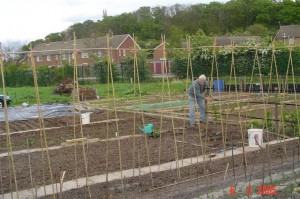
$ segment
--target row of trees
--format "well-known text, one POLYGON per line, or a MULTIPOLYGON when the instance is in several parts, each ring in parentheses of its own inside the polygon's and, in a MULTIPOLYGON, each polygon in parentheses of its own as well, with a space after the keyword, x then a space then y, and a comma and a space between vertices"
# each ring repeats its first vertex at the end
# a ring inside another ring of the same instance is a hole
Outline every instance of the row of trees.
POLYGON ((281 1, 267 0, 231 0, 225 3, 213 2, 206 4, 201 3, 192 5, 175 4, 169 7, 162 6, 150 7, 141 7, 136 11, 129 13, 125 13, 115 16, 108 16, 105 11, 101 20, 94 21, 88 20, 82 23, 75 23, 67 29, 60 32, 48 34, 45 38, 32 41, 28 44, 17 42, 11 42, 7 45, 2 45, 3 50, 6 54, 5 61, 6 65, 13 62, 18 65, 26 54, 12 54, 15 52, 28 51, 30 45, 34 46, 47 40, 52 42, 61 41, 68 36, 72 36, 74 31, 78 38, 88 38, 92 35, 103 36, 111 29, 115 35, 122 34, 134 34, 139 45, 143 48, 154 48, 160 43, 161 35, 165 35, 166 41, 173 47, 181 47, 181 43, 185 38, 186 35, 195 35, 200 28, 204 34, 212 38, 216 35, 252 35, 264 37, 274 36, 280 25, 300 24, 300 1, 285 0, 281 1))
MULTIPOLYGON (((172 49, 169 53, 169 59, 172 60, 171 71, 178 79, 186 79, 188 70, 188 78, 191 78, 203 73, 209 76, 219 77, 230 76, 254 76, 262 74, 267 76, 271 74, 275 79, 276 75, 300 76, 300 46, 291 50, 284 48, 279 48, 275 50, 271 48, 258 48, 254 47, 236 48, 232 51, 231 49, 220 49, 197 47, 195 46, 189 55, 186 50, 172 49)), ((92 68, 93 72, 96 76, 97 82, 104 83, 121 80, 125 82, 129 82, 133 80, 141 82, 151 80, 151 76, 149 64, 147 61, 147 53, 143 52, 139 53, 136 60, 131 57, 126 57, 122 62, 121 66, 119 67, 112 63, 110 65, 105 58, 98 59, 92 68)), ((60 68, 49 68, 45 66, 37 68, 38 82, 40 86, 58 85, 63 80, 73 78, 73 66, 66 64, 60 68)), ((14 87, 25 86, 33 86, 33 78, 32 71, 28 65, 24 65, 20 68, 15 65, 9 65, 5 70, 5 76, 6 86, 14 87)), ((80 77, 82 73, 81 67, 78 67, 80 77)))
MULTIPOLYGON (((6 67, 4 71, 5 85, 9 87, 34 86, 33 73, 30 66, 28 65, 23 65, 19 67, 13 64, 11 64, 6 67)), ((60 68, 49 68, 45 66, 39 67, 37 70, 37 78, 39 86, 48 86, 57 85, 60 81, 73 78, 73 67, 67 64, 60 68)))
POLYGON ((172 73, 179 78, 187 78, 187 69, 189 66, 189 79, 193 73, 194 77, 200 74, 203 74, 222 77, 227 76, 237 77, 242 76, 257 76, 258 74, 267 75, 265 76, 272 75, 273 78, 276 78, 276 75, 300 76, 300 48, 296 48, 291 52, 287 49, 282 49, 273 51, 272 49, 267 49, 245 48, 236 49, 232 52, 231 50, 219 49, 218 50, 201 48, 196 50, 191 53, 192 61, 190 67, 188 64, 188 58, 187 54, 179 53, 174 58, 172 65, 172 73))
MULTIPOLYGON (((190 54, 193 71, 189 71, 189 74, 200 74, 204 73, 208 75, 212 74, 214 76, 241 76, 246 75, 248 76, 260 74, 267 75, 271 74, 274 75, 293 75, 300 76, 300 46, 291 49, 283 45, 279 44, 273 48, 269 41, 263 41, 259 47, 254 41, 246 41, 245 47, 235 47, 233 52, 231 48, 223 48, 203 47, 206 46, 210 46, 213 38, 206 35, 203 31, 199 30, 197 33, 190 37, 191 52, 190 54)), ((170 55, 170 59, 173 61, 172 66, 172 73, 179 78, 186 78, 187 74, 188 60, 188 56, 187 52, 180 50, 174 50, 170 55)))

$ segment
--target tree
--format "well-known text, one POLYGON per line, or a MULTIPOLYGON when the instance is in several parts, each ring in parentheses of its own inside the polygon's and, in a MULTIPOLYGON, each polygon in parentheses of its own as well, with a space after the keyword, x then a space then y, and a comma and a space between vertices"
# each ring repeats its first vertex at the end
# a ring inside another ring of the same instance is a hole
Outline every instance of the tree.
POLYGON ((258 14, 256 17, 256 18, 255 22, 259 24, 267 25, 270 24, 271 20, 270 16, 267 14, 258 14))
POLYGON ((44 38, 50 39, 48 40, 51 42, 62 41, 63 39, 62 35, 59 33, 52 33, 48 35, 44 38))
POLYGON ((167 40, 167 41, 171 46, 176 47, 181 47, 181 43, 182 41, 185 37, 185 35, 183 29, 181 27, 173 26, 172 26, 170 30, 170 33, 166 40, 167 40))
POLYGON ((135 66, 133 57, 126 57, 122 60, 121 67, 121 73, 124 78, 129 81, 135 77, 136 79, 136 81, 138 81, 137 77, 141 83, 142 82, 146 81, 149 77, 150 72, 146 65, 146 61, 147 53, 143 51, 144 52, 139 52, 137 55, 137 68, 134 69, 134 65, 135 66), (138 77, 134 75, 137 75, 138 73, 138 77))
POLYGON ((226 18, 227 16, 225 13, 224 5, 222 3, 216 2, 212 2, 206 6, 205 9, 205 15, 204 15, 207 22, 207 24, 209 24, 210 25, 205 27, 207 28, 202 30, 208 34, 212 33, 216 34, 219 34, 225 31, 226 18))
POLYGON ((246 28, 246 31, 250 33, 250 35, 255 36, 265 37, 269 35, 269 33, 268 28, 264 26, 261 24, 253 24, 255 25, 251 25, 246 28))
POLYGON ((178 4, 176 4, 170 8, 174 13, 171 22, 173 26, 180 27, 182 28, 184 32, 186 32, 190 34, 194 34, 200 26, 201 27, 205 26, 206 25, 202 23, 203 21, 203 7, 201 6, 186 6, 178 4))
POLYGON ((24 55, 19 53, 25 44, 24 42, 20 41, 8 41, 2 44, 2 46, 0 42, 0 47, 3 47, 2 48, 2 51, 4 55, 4 63, 16 63, 20 60, 21 60, 24 55))
POLYGON ((75 32, 76 38, 79 39, 83 38, 87 38, 91 37, 92 34, 96 34, 97 35, 98 30, 97 23, 96 23, 91 20, 87 20, 82 23, 83 24, 79 23, 75 24, 75 25, 68 28, 66 36, 67 35, 73 35, 73 32, 75 32))
POLYGON ((135 13, 134 11, 134 15, 138 18, 137 19, 138 26, 140 30, 139 32, 139 36, 141 40, 154 39, 155 39, 159 40, 161 35, 162 33, 163 35, 163 25, 159 22, 156 21, 155 18, 152 13, 150 7, 140 7, 135 13))
POLYGON ((195 34, 191 36, 191 42, 193 47, 194 47, 211 46, 213 43, 213 38, 209 36, 206 36, 206 35, 202 29, 198 29, 198 30, 195 34))
POLYGON ((285 0, 280 4, 277 6, 280 8, 276 16, 277 16, 277 20, 281 22, 281 24, 287 25, 290 24, 299 24, 300 22, 300 4, 296 2, 289 0, 285 0))
MULTIPOLYGON (((194 78, 196 74, 200 74, 204 73, 206 74, 210 74, 212 55, 212 50, 204 46, 210 46, 214 43, 212 43, 213 39, 212 37, 206 36, 203 30, 199 29, 196 34, 192 35, 190 38, 191 42, 192 50, 191 54, 192 64, 191 68, 189 68, 188 73, 188 78, 194 78)), ((184 52, 174 51, 174 52, 171 57, 173 57, 172 69, 172 73, 179 78, 186 78, 187 76, 188 62, 188 55, 184 52)))
POLYGON ((106 59, 102 59, 95 63, 94 68, 93 66, 97 79, 97 81, 101 83, 105 83, 115 81, 118 79, 119 74, 117 70, 115 65, 113 63, 111 66, 111 72, 108 64, 108 61, 106 59), (112 78, 114 79, 111 79, 111 74, 112 72, 112 78))
POLYGON ((22 47, 22 48, 31 50, 30 49, 31 46, 32 48, 38 44, 43 43, 46 41, 42 39, 37 39, 39 40, 32 41, 27 44, 27 47, 22 47))
POLYGON ((276 12, 277 12, 276 9, 275 3, 269 0, 255 0, 252 7, 253 11, 252 11, 255 17, 255 23, 262 24, 267 27, 271 27, 275 25, 276 25, 276 19, 275 20, 276 12), (274 22, 275 24, 273 24, 274 22))

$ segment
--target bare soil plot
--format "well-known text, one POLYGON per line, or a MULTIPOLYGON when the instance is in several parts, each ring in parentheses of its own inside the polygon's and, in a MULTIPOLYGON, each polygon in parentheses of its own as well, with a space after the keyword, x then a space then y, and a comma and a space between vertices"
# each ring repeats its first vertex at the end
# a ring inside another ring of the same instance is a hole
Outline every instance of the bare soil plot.
MULTIPOLYGON (((211 178, 210 185, 219 182, 228 166, 228 175, 233 176, 233 169, 242 167, 249 173, 253 167, 265 163, 267 159, 272 162, 280 163, 285 158, 297 156, 299 152, 299 144, 297 140, 287 144, 279 144, 271 147, 268 154, 265 149, 243 155, 235 156, 234 161, 230 158, 225 158, 215 161, 210 161, 209 154, 217 153, 248 145, 247 125, 240 125, 237 119, 236 125, 218 121, 208 125, 203 124, 194 128, 187 128, 187 115, 172 117, 173 112, 158 112, 146 111, 142 113, 127 111, 104 110, 95 112, 90 115, 91 124, 80 125, 80 117, 61 117, 44 119, 45 130, 39 130, 39 120, 31 120, 10 122, 9 125, 11 134, 9 140, 5 132, 5 122, 0 123, 0 148, 2 155, 0 159, 1 177, 1 193, 16 192, 16 183, 18 190, 34 188, 41 188, 45 185, 59 183, 63 172, 65 172, 64 181, 113 172, 130 169, 146 167, 150 165, 157 165, 173 161, 205 155, 207 159, 206 163, 193 164, 189 166, 178 169, 142 175, 136 174, 136 177, 88 186, 59 194, 62 198, 100 198, 115 197, 120 198, 127 197, 132 198, 150 195, 163 193, 176 182, 189 181, 195 182, 190 179, 197 179, 197 186, 206 181, 204 176, 208 174, 216 174, 217 178, 211 178), (143 134, 140 129, 145 123, 154 123, 154 129, 161 132, 160 137, 153 137, 143 134), (75 145, 61 146, 68 141, 76 140, 81 138, 97 141, 83 144, 79 142, 75 145), (7 143, 11 143, 13 156, 7 156, 7 143), (30 151, 43 147, 44 151, 30 151), (23 151, 19 154, 15 152, 23 151)), ((275 140, 278 136, 271 133, 264 133, 264 142, 275 140)), ((174 109, 175 114, 181 111, 174 109)), ((180 109, 187 109, 183 105, 180 109)), ((235 175, 243 175, 243 169, 240 174, 235 175)), ((257 114, 262 113, 259 109, 257 114)), ((235 116, 233 120, 239 118, 235 116)), ((283 135, 278 138, 283 139, 283 135)), ((187 199, 191 196, 187 194, 187 199)))

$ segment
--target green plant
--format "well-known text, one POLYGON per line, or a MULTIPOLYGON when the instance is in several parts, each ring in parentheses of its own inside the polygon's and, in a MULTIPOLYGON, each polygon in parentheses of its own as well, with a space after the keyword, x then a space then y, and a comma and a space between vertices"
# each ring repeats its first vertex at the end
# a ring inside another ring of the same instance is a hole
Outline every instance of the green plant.
POLYGON ((259 120, 251 120, 250 125, 251 123, 251 128, 261 128, 259 129, 263 128, 264 124, 263 126, 263 121, 259 120))
POLYGON ((286 131, 285 133, 291 134, 293 135, 300 136, 300 110, 295 110, 291 112, 284 112, 282 116, 280 117, 280 121, 284 123, 286 127, 285 129, 286 131))
POLYGON ((213 114, 214 121, 216 121, 220 118, 220 114, 217 112, 217 108, 216 105, 213 104, 211 107, 211 110, 213 114))
POLYGON ((27 139, 27 144, 29 148, 33 146, 35 144, 36 140, 35 138, 31 138, 27 139))
POLYGON ((294 127, 296 135, 299 136, 300 136, 300 110, 297 111, 298 110, 293 111, 291 114, 291 118, 292 126, 294 127))
POLYGON ((273 129, 272 119, 271 115, 272 115, 270 111, 266 111, 265 113, 264 120, 264 128, 266 128, 270 130, 273 129))
MULTIPOLYGON (((55 142, 59 142, 61 139, 61 137, 59 136, 56 136, 52 137, 52 140, 55 142)), ((50 139, 51 139, 51 138, 50 137, 50 139)))
POLYGON ((138 88, 134 89, 133 88, 128 90, 127 90, 123 92, 123 95, 128 96, 126 95, 133 96, 135 93, 135 96, 144 95, 145 95, 148 93, 141 90, 140 89, 140 92, 138 88))
POLYGON ((298 185, 296 183, 292 182, 289 184, 288 185, 285 189, 284 188, 282 192, 286 194, 287 196, 287 194, 291 194, 293 192, 294 188, 298 187, 298 185))
POLYGON ((262 120, 251 120, 250 125, 251 123, 251 128, 255 128, 266 129, 270 130, 273 129, 273 125, 271 116, 271 112, 270 111, 266 111, 264 117, 264 119, 262 120))
POLYGON ((154 130, 152 134, 150 135, 153 137, 159 137, 160 133, 160 131, 158 130, 154 130))
POLYGON ((70 135, 66 138, 69 140, 75 139, 74 138, 74 136, 72 135, 70 135))

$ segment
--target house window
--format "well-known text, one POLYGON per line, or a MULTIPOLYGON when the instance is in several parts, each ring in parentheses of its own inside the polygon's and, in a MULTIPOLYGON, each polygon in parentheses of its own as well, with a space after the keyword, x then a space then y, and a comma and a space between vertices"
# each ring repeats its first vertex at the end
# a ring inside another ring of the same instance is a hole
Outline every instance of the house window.
POLYGON ((294 37, 290 38, 289 39, 289 45, 294 45, 295 41, 294 43, 294 37))
POLYGON ((85 52, 81 53, 81 58, 89 58, 89 54, 85 52))
POLYGON ((55 60, 58 60, 59 59, 59 55, 57 53, 55 56, 55 60))
POLYGON ((48 54, 47 57, 47 61, 51 61, 51 55, 48 54))
POLYGON ((102 51, 100 49, 97 53, 97 57, 102 57, 102 51))
POLYGON ((123 55, 125 58, 126 54, 126 50, 123 50, 123 55))
POLYGON ((119 48, 119 56, 121 56, 121 50, 119 48))
POLYGON ((42 61, 42 56, 41 55, 37 55, 36 58, 38 62, 41 61, 42 61))
POLYGON ((66 54, 62 54, 62 60, 66 60, 67 58, 66 54))

